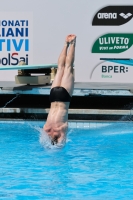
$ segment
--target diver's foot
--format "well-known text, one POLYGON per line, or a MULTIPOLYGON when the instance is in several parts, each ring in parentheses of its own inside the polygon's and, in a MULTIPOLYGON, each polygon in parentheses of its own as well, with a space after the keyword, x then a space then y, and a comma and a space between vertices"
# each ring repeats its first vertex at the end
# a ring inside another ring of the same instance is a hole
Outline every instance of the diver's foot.
POLYGON ((65 44, 68 48, 69 44, 74 45, 76 44, 76 35, 72 34, 71 34, 67 36, 65 42, 65 44))
POLYGON ((65 46, 69 47, 69 39, 70 35, 69 34, 66 38, 65 42, 65 46))
POLYGON ((76 35, 71 35, 69 42, 70 44, 75 46, 76 44, 76 35))

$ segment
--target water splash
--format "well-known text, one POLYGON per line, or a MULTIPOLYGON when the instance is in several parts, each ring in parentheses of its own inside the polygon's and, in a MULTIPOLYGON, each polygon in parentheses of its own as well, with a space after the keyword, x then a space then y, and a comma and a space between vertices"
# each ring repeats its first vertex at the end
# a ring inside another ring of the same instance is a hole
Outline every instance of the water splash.
POLYGON ((39 141, 42 146, 47 149, 52 149, 54 147, 55 149, 54 145, 51 145, 51 141, 49 137, 43 129, 40 129, 39 133, 40 131, 40 134, 39 141))
POLYGON ((48 149, 52 149, 56 150, 60 149, 64 147, 66 143, 73 142, 70 138, 69 135, 73 133, 74 131, 74 130, 69 128, 67 133, 67 137, 65 138, 64 142, 63 142, 59 144, 52 145, 51 143, 51 139, 48 135, 43 129, 41 125, 41 127, 37 125, 32 125, 29 121, 28 125, 33 129, 36 130, 39 134, 39 141, 42 147, 48 150, 48 149))
MULTIPOLYGON (((37 126, 32 127, 34 126, 31 127, 33 128, 39 132, 39 141, 42 147, 46 149, 51 149, 55 150, 60 149, 64 147, 66 143, 71 142, 72 142, 69 138, 69 137, 66 137, 62 143, 53 145, 51 143, 51 139, 48 135, 44 130, 42 130, 44 129, 37 126)), ((67 134, 67 136, 68 136, 74 131, 70 130, 69 130, 67 134)))
POLYGON ((4 108, 10 103, 17 98, 20 94, 16 94, 16 96, 6 103, 2 108, 4 108))

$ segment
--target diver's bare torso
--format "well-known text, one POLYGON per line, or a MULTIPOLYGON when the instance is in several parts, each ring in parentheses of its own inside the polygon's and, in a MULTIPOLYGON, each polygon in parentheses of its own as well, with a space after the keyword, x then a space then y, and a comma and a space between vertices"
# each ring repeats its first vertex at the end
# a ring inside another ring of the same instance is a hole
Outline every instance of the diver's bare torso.
POLYGON ((44 132, 45 130, 48 134, 51 130, 52 128, 54 132, 61 130, 59 131, 65 131, 66 133, 68 126, 68 114, 69 102, 52 102, 51 105, 50 111, 48 115, 46 124, 44 126, 44 132))

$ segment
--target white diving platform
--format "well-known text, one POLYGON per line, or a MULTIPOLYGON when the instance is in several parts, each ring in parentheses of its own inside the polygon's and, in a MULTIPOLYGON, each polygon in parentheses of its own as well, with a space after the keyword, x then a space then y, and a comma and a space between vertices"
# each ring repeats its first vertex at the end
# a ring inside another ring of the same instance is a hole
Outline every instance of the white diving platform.
POLYGON ((0 66, 0 70, 18 70, 18 75, 15 76, 15 80, 16 84, 25 84, 29 85, 33 84, 38 85, 43 84, 47 84, 51 83, 54 79, 56 73, 56 69, 58 65, 56 64, 48 64, 30 65, 26 65, 22 60, 19 64, 19 65, 4 66, 0 66), (36 74, 37 75, 32 75, 32 74, 36 74))

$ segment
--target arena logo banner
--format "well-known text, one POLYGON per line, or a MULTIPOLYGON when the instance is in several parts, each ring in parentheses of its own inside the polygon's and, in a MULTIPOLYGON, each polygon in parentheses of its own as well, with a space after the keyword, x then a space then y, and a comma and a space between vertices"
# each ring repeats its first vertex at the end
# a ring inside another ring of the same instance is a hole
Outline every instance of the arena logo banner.
POLYGON ((31 63, 33 62, 32 57, 33 59, 32 52, 33 47, 32 49, 33 40, 32 42, 33 26, 32 13, 28 13, 26 12, 22 13, 16 12, 1 12, 0 15, 0 65, 18 65, 19 61, 23 61, 27 64, 31 63))
POLYGON ((133 44, 133 33, 113 33, 109 34, 106 34, 98 38, 93 45, 92 49, 92 53, 121 53, 128 50, 133 44))
POLYGON ((133 5, 127 5, 129 6, 123 5, 124 6, 117 5, 119 6, 108 6, 103 8, 96 13, 93 19, 92 24, 94 26, 119 26, 124 24, 128 22, 132 19, 133 15, 133 5))
POLYGON ((90 79, 93 81, 110 82, 128 82, 126 83, 132 82, 133 66, 133 59, 124 59, 118 58, 114 59, 108 58, 100 58, 101 62, 93 68, 93 69, 90 75, 90 79))

